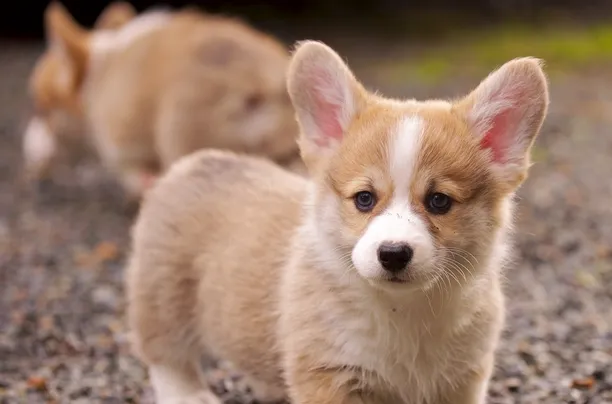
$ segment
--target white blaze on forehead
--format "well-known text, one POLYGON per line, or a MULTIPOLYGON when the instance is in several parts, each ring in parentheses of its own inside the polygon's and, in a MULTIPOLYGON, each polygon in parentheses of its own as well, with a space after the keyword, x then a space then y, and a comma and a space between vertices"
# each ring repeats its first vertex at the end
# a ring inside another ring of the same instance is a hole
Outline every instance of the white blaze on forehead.
POLYGON ((54 135, 44 120, 37 117, 30 120, 25 132, 23 142, 23 149, 26 165, 33 168, 43 166, 49 162, 57 152, 57 142, 54 135))
POLYGON ((394 191, 389 204, 385 210, 372 220, 365 232, 354 248, 352 255, 353 263, 362 276, 369 278, 376 278, 381 276, 384 271, 378 260, 377 252, 380 245, 386 242, 405 243, 411 246, 414 251, 413 263, 418 266, 428 261, 432 250, 431 239, 426 225, 423 221, 413 210, 411 206, 410 185, 413 177, 416 173, 416 162, 422 140, 424 122, 419 116, 413 115, 402 119, 389 145, 388 153, 389 171, 394 191))
POLYGON ((423 120, 418 116, 414 115, 405 118, 401 120, 396 133, 389 145, 388 153, 390 166, 389 169, 394 188, 394 196, 402 196, 407 195, 409 186, 415 167, 418 150, 420 146, 423 130, 423 120))

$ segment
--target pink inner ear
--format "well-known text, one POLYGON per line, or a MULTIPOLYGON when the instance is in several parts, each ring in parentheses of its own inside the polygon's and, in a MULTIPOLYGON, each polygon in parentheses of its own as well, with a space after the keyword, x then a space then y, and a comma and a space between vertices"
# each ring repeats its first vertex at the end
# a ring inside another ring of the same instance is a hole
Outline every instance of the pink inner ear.
POLYGON ((489 129, 482 138, 480 144, 483 149, 491 149, 493 161, 497 163, 508 163, 509 155, 511 144, 518 139, 513 138, 519 135, 517 132, 518 128, 516 122, 516 111, 512 107, 498 114, 493 118, 489 129))
POLYGON ((520 137, 519 128, 523 113, 524 103, 528 97, 525 87, 521 85, 517 85, 512 87, 507 87, 491 95, 491 101, 496 102, 502 101, 507 106, 495 114, 490 121, 489 129, 485 133, 480 142, 481 148, 491 150, 493 162, 503 164, 507 163, 512 157, 511 153, 513 145, 521 141, 520 137))
POLYGON ((329 144, 330 139, 341 140, 343 132, 338 118, 340 111, 340 107, 325 100, 320 93, 316 95, 316 110, 315 117, 316 123, 319 127, 323 135, 315 140, 320 147, 329 144))
POLYGON ((328 145, 331 139, 341 140, 343 134, 343 130, 340 121, 340 116, 342 109, 342 94, 334 94, 334 91, 342 91, 338 88, 338 84, 333 81, 328 72, 323 69, 317 69, 311 73, 312 86, 314 93, 312 98, 314 102, 313 117, 316 125, 320 131, 320 136, 315 139, 316 144, 320 146, 324 146, 328 145), (337 98, 337 102, 330 101, 329 97, 337 98))

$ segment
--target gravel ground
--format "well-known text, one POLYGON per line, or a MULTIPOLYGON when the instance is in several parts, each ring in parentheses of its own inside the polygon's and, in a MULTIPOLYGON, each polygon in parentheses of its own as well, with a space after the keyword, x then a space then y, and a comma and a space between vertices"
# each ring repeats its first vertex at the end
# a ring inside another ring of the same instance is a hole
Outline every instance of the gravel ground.
MULTIPOLYGON (((134 214, 123 207, 119 190, 95 162, 85 162, 77 171, 60 169, 52 183, 33 189, 20 182, 19 135, 25 121, 27 109, 24 89, 25 79, 38 46, 0 43, 0 271, 0 403, 91 403, 152 402, 145 371, 128 352, 123 315, 122 267, 128 247, 128 230, 134 214)), ((521 193, 515 265, 507 271, 509 312, 507 329, 498 356, 498 366, 490 391, 490 403, 612 403, 612 190, 612 137, 610 130, 612 103, 612 81, 603 72, 591 72, 578 76, 557 77, 552 82, 552 110, 534 154, 537 161, 521 193)), ((221 367, 211 371, 211 382, 228 403, 250 403, 244 384, 228 369, 221 367)), ((464 80, 452 86, 412 88, 376 82, 384 92, 402 95, 432 96, 457 94, 477 81, 464 80)))

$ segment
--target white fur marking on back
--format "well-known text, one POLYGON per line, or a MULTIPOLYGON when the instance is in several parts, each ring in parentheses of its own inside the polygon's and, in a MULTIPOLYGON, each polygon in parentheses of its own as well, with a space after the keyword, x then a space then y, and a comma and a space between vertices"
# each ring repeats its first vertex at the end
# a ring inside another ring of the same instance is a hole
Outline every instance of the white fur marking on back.
POLYGON ((394 188, 394 192, 389 206, 370 223, 364 234, 353 249, 352 258, 355 266, 362 276, 369 278, 378 278, 385 272, 378 261, 377 250, 382 242, 401 242, 409 244, 414 249, 414 257, 412 262, 416 265, 424 264, 428 261, 432 251, 431 241, 426 225, 413 211, 411 207, 409 188, 415 169, 415 165, 421 141, 423 130, 423 120, 417 116, 411 116, 403 119, 400 123, 396 134, 389 146, 389 169, 394 188))
POLYGON ((27 127, 24 135, 23 148, 26 164, 30 166, 44 165, 57 153, 57 143, 55 137, 51 132, 47 124, 40 118, 32 118, 27 127))
POLYGON ((153 11, 141 14, 118 30, 101 30, 94 33, 92 40, 92 53, 93 57, 105 54, 109 52, 124 49, 138 39, 164 26, 170 19, 172 14, 167 11, 153 11))

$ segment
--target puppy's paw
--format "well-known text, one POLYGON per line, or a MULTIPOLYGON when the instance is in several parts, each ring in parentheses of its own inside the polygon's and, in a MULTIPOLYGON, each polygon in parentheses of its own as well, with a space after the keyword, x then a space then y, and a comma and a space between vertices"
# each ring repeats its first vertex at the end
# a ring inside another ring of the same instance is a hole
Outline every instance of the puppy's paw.
POLYGON ((167 404, 223 404, 220 398, 215 395, 210 391, 203 391, 195 394, 173 400, 172 399, 172 403, 167 404))
POLYGON ((277 386, 272 386, 249 377, 245 377, 246 382, 250 389, 254 398, 255 398, 258 403, 281 404, 285 403, 286 393, 284 389, 277 386))

